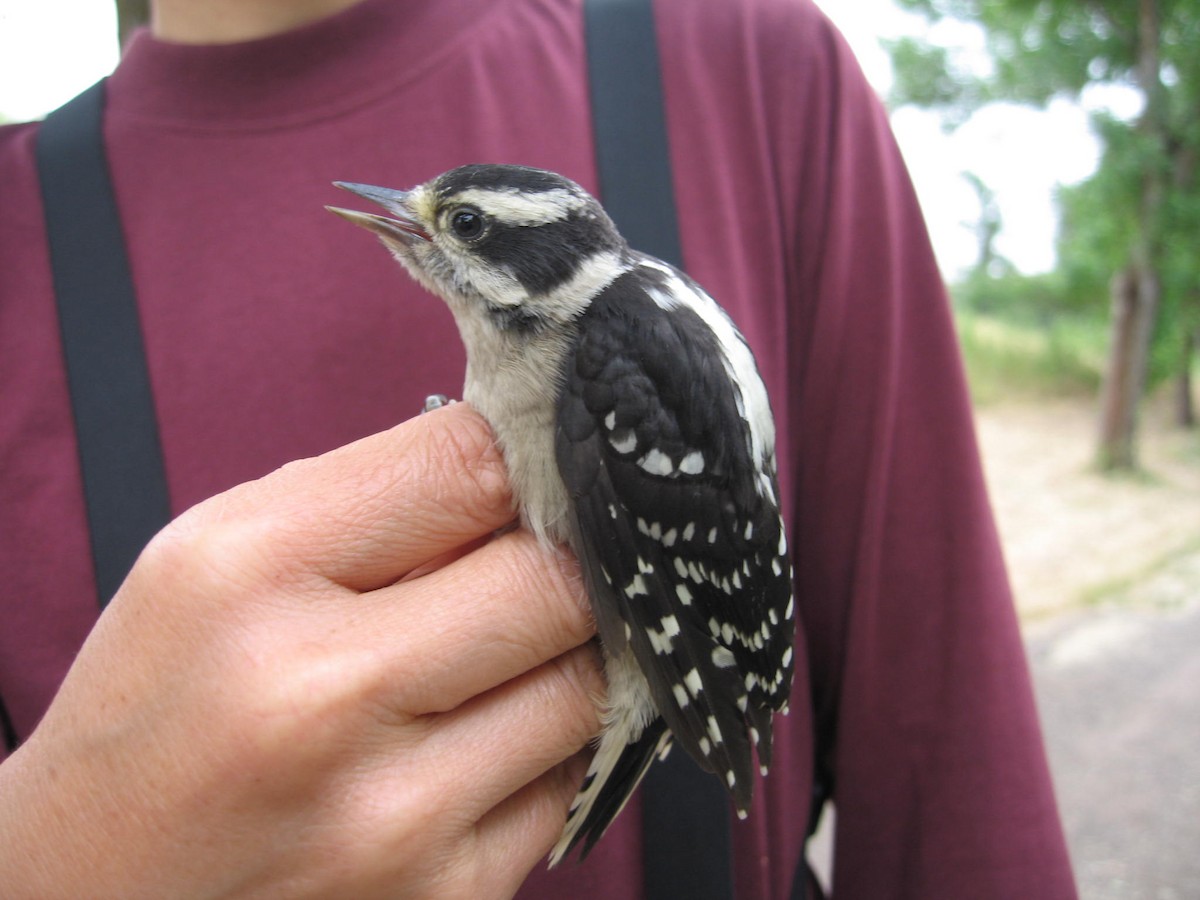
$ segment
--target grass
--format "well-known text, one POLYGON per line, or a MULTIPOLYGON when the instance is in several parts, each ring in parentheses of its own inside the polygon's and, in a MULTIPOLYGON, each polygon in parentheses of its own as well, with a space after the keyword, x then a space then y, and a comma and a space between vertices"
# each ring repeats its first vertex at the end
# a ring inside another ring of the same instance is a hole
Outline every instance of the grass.
POLYGON ((1099 385, 1107 340, 1106 325, 1102 322, 1064 317, 1034 322, 959 309, 956 319, 972 396, 976 404, 990 404, 1010 397, 1033 398, 1064 396, 1095 395, 1099 385))
POLYGON ((1177 562, 1200 551, 1200 538, 1190 538, 1147 561, 1133 571, 1086 588, 1079 597, 1079 605, 1094 606, 1118 599, 1135 600, 1134 591, 1177 562))

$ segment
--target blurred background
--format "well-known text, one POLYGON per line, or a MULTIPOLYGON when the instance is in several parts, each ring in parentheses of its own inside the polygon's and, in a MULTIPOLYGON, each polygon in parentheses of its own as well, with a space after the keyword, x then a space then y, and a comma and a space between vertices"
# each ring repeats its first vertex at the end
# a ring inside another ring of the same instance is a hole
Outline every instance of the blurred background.
MULTIPOLYGON (((1196 427, 1195 380, 1200 339, 1200 179, 1200 0, 817 0, 845 34, 886 107, 917 187, 953 303, 976 408, 981 445, 1038 690, 1050 755, 1083 898, 1200 898, 1200 653, 1200 431, 1196 427)), ((119 56, 120 37, 145 18, 145 0, 0 0, 0 122, 38 118, 111 70, 119 56)))

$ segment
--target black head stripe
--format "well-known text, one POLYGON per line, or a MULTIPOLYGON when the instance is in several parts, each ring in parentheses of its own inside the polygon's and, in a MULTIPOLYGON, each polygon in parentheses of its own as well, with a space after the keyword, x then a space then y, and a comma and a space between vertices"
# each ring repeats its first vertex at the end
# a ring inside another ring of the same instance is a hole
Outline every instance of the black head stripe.
POLYGON ((587 208, 581 212, 573 212, 564 219, 537 226, 493 225, 486 237, 475 245, 474 252, 491 263, 505 268, 533 295, 547 293, 570 280, 594 257, 601 253, 621 252, 623 243, 606 217, 591 215, 587 208))
POLYGON ((539 193, 556 190, 583 191, 573 181, 555 173, 528 167, 509 165, 488 165, 472 164, 452 170, 437 178, 436 188, 438 196, 444 199, 469 189, 503 190, 524 193, 539 193))

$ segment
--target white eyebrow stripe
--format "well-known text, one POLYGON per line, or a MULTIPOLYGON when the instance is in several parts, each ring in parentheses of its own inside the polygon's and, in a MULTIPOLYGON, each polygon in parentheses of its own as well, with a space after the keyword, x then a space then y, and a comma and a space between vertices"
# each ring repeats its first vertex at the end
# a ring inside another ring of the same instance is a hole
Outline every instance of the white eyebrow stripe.
POLYGON ((449 200, 448 210, 460 205, 475 206, 501 223, 513 226, 531 226, 560 221, 585 205, 585 199, 565 189, 555 189, 541 192, 529 193, 481 188, 468 188, 453 195, 449 200))

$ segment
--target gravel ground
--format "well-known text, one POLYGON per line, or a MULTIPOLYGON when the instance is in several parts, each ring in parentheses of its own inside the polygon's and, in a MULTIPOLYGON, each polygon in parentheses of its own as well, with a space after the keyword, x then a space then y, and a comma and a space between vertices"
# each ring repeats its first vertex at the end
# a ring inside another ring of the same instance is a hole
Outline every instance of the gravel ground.
POLYGON ((1001 406, 983 410, 978 417, 981 446, 1027 642, 1063 818, 1082 898, 1091 900, 1171 900, 1200 897, 1200 607, 1200 435, 1170 430, 1153 408, 1146 414, 1142 455, 1145 475, 1113 480, 1089 470, 1095 415, 1088 404, 1056 402, 1034 406, 1001 406))
MULTIPOLYGON (((984 408, 976 414, 981 450, 1026 640, 1062 815, 1082 900, 1195 900, 1200 897, 1200 433, 1187 434, 1169 428, 1162 413, 1151 406, 1144 415, 1140 476, 1105 478, 1090 468, 1095 428, 1093 403, 1055 400, 1033 404, 1004 403, 984 408)), ((831 870, 833 816, 829 814, 810 847, 810 858, 826 884, 831 870)))
MULTIPOLYGON (((1109 479, 1090 468, 1096 421, 1091 403, 1058 401, 1035 405, 1000 405, 982 410, 977 417, 981 450, 1021 617, 1034 632, 1039 622, 1129 591, 1152 580, 1157 572, 1183 557, 1200 553, 1200 433, 1187 434, 1165 427, 1158 409, 1146 410, 1141 454, 1144 473, 1109 479)), ((1195 595, 1200 582, 1178 586, 1182 593, 1195 595)))

